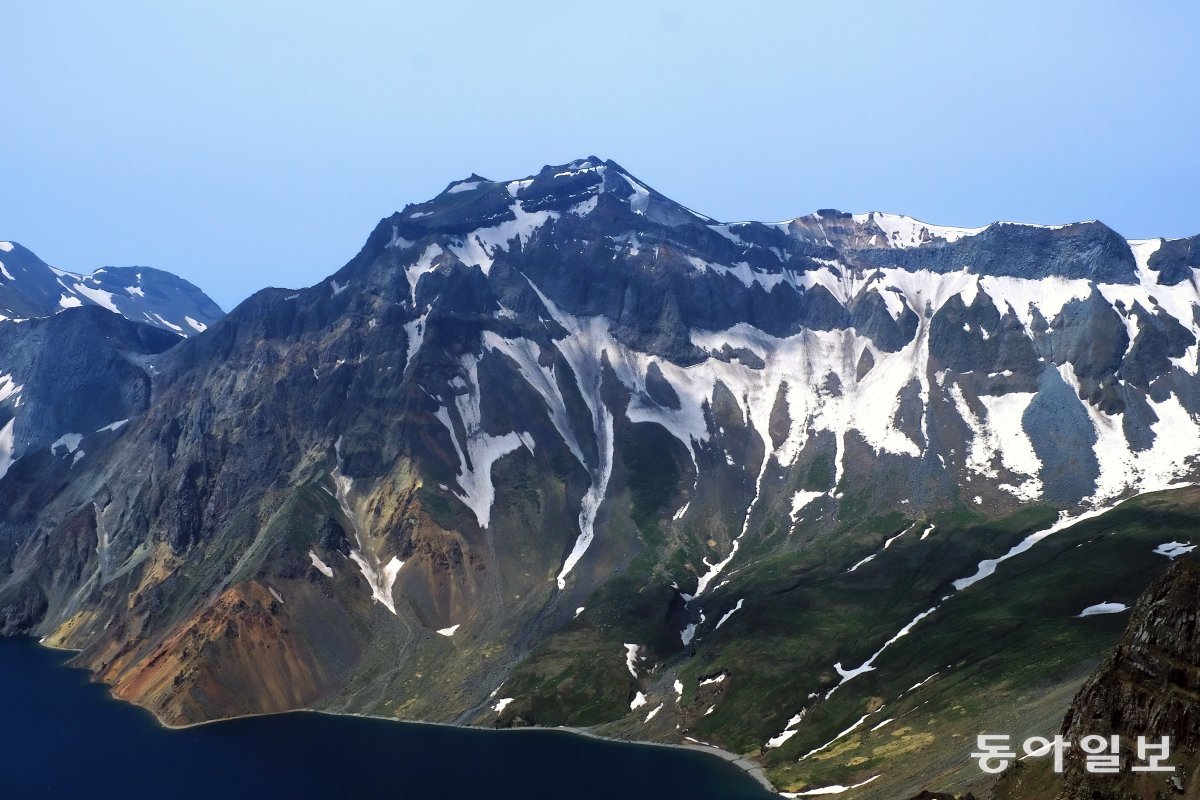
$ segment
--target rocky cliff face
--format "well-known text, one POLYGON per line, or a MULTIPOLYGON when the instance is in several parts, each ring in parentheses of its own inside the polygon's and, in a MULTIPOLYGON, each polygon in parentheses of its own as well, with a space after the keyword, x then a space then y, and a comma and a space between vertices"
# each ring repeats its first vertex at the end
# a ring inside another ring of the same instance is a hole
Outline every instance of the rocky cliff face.
POLYGON ((1044 765, 1012 769, 1003 776, 996 789, 996 798, 1057 798, 1061 800, 1149 800, 1172 797, 1189 798, 1200 796, 1200 634, 1200 563, 1180 560, 1163 576, 1154 582, 1137 601, 1121 641, 1074 697, 1060 729, 1067 741, 1078 742, 1088 735, 1120 736, 1120 772, 1114 775, 1089 772, 1083 753, 1077 747, 1067 752, 1064 774, 1056 777, 1044 765), (1136 773, 1138 736, 1156 743, 1169 736, 1171 756, 1165 762, 1174 772, 1136 773))
POLYGON ((1172 757, 1166 762, 1177 768, 1173 774, 1127 775, 1117 781, 1087 772, 1084 763, 1077 753, 1068 759, 1063 800, 1102 798, 1152 798, 1160 796, 1200 797, 1200 564, 1182 560, 1142 595, 1132 613, 1129 627, 1117 648, 1075 698, 1063 724, 1063 735, 1075 740, 1097 731, 1120 735, 1125 754, 1121 765, 1126 771, 1134 765, 1138 735, 1156 742, 1165 736, 1171 739, 1172 757))
POLYGON ((1162 536, 1188 537, 1200 497, 1181 489, 1104 512, 1124 498, 1189 480, 1200 441, 1196 282, 1191 249, 1160 240, 1128 243, 1105 226, 944 228, 893 215, 823 212, 779 224, 720 224, 667 199, 611 162, 591 158, 502 183, 473 176, 380 222, 359 254, 330 278, 303 291, 263 290, 206 331, 143 361, 153 397, 104 447, 72 468, 25 458, 0 483, 0 614, 7 629, 50 635, 126 697, 177 723, 298 705, 472 724, 586 724, 619 736, 714 743, 762 759, 785 789, 861 784, 857 796, 897 797, 931 786, 930 774, 963 776, 956 741, 995 704, 1029 724, 1057 694, 1071 694, 1120 632, 1112 619, 1076 619, 1082 607, 1135 594, 1166 567, 1162 536))

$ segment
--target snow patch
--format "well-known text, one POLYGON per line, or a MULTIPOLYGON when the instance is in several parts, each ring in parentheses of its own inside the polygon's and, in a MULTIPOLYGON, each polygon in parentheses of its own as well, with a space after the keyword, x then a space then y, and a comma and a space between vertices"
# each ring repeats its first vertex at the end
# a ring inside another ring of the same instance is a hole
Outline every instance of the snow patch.
POLYGON ((860 666, 849 670, 843 668, 841 662, 835 663, 834 668, 841 677, 841 681, 824 695, 828 699, 838 689, 847 682, 858 676, 875 669, 873 665, 876 659, 887 649, 898 640, 905 636, 921 621, 936 611, 938 607, 934 606, 918 615, 891 638, 860 666))
POLYGON ((62 436, 50 445, 50 449, 51 455, 57 455, 57 451, 60 447, 64 449, 65 454, 72 454, 77 450, 82 440, 83 436, 77 433, 69 433, 62 436))
POLYGON ((422 346, 425 329, 425 322, 428 315, 428 311, 419 317, 404 324, 403 328, 406 335, 407 344, 404 371, 405 376, 409 373, 415 357, 422 346))
POLYGON ((468 375, 465 392, 455 395, 454 404, 466 436, 465 449, 459 441, 447 406, 440 407, 434 415, 448 431, 460 464, 457 481, 462 491, 455 494, 474 512, 479 528, 485 529, 489 527, 491 510, 495 495, 495 487, 491 474, 493 465, 502 457, 519 448, 524 443, 516 431, 495 437, 483 431, 481 401, 478 374, 478 360, 471 356, 464 356, 462 363, 468 375))
POLYGON ((743 607, 744 599, 739 599, 734 607, 729 610, 719 619, 714 628, 714 631, 718 629, 737 611, 743 607))
POLYGON ((825 492, 820 492, 800 490, 793 497, 791 505, 790 514, 792 522, 795 523, 801 512, 806 506, 819 498, 824 496, 825 492))
POLYGON ((330 578, 334 578, 334 573, 333 569, 320 559, 316 553, 311 550, 308 552, 312 565, 320 572, 330 578))
POLYGON ((905 695, 918 689, 925 685, 941 672, 935 672, 907 689, 900 694, 905 695))
POLYGON ((114 313, 120 314, 121 313, 115 304, 112 294, 105 291, 87 286, 85 282, 79 282, 72 287, 73 291, 77 292, 88 298, 95 304, 105 308, 114 313))
POLYGON ((0 430, 0 479, 3 478, 14 462, 13 454, 14 446, 14 433, 15 417, 7 422, 0 430))
POLYGON ((1173 541, 1162 544, 1155 548, 1153 552, 1156 554, 1165 556, 1173 560, 1177 557, 1193 551, 1197 545, 1173 541))
POLYGON ((872 561, 877 557, 878 553, 874 553, 864 558, 857 562, 846 571, 849 573, 855 572, 859 568, 872 561))
POLYGON ((359 567, 371 588, 373 600, 382 604, 394 615, 398 615, 396 610, 392 591, 395 580, 404 563, 395 556, 380 570, 376 570, 362 553, 352 548, 350 556, 359 567))
POLYGON ((998 564, 1027 551, 1035 544, 1045 538, 1081 522, 1101 515, 1115 508, 1116 505, 1098 508, 1073 516, 1065 512, 1061 513, 1058 521, 1045 530, 1031 534, 997 559, 986 559, 980 562, 974 575, 954 581, 953 585, 956 591, 961 591, 988 577, 994 573, 998 564))
POLYGON ((184 333, 183 328, 169 321, 156 312, 152 314, 147 314, 147 316, 157 322, 161 325, 174 331, 180 334, 184 333))
POLYGON ((441 635, 447 637, 453 637, 457 630, 460 626, 460 624, 456 624, 445 628, 439 629, 436 632, 441 635))
POLYGON ((1122 603, 1106 602, 1087 607, 1080 612, 1077 616, 1081 618, 1096 615, 1100 615, 1118 613, 1128 610, 1128 606, 1122 603))
POLYGON ((625 649, 625 662, 628 670, 633 678, 637 678, 636 662, 638 659, 638 651, 640 647, 638 644, 630 643, 624 643, 623 646, 625 649))
POLYGON ((951 243, 963 237, 976 235, 986 229, 987 225, 973 228, 942 226, 929 224, 905 215, 876 212, 852 215, 853 220, 859 224, 873 223, 883 231, 887 245, 893 248, 907 248, 916 247, 929 242, 934 238, 939 238, 951 243))
POLYGON ((450 250, 466 265, 479 267, 484 274, 488 274, 498 251, 507 250, 514 239, 521 247, 525 246, 535 231, 550 221, 559 218, 559 212, 543 211, 526 212, 520 200, 514 200, 509 209, 515 219, 502 222, 495 226, 475 230, 465 235, 461 244, 451 245, 450 250))
POLYGON ((778 748, 798 732, 796 728, 806 715, 808 709, 803 709, 788 720, 783 731, 778 735, 769 739, 765 746, 766 749, 778 748))

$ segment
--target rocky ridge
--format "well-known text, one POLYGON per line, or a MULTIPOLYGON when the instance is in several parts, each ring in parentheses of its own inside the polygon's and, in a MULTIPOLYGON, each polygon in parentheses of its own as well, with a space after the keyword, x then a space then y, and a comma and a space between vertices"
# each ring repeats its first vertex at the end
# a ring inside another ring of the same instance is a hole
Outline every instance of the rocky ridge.
POLYGON ((0 481, 0 619, 6 632, 34 632, 81 651, 78 661, 173 724, 298 706, 485 725, 566 724, 634 738, 708 742, 763 761, 781 789, 863 785, 853 797, 891 797, 964 772, 942 721, 916 715, 924 703, 972 722, 985 710, 963 705, 965 686, 1032 721, 1055 693, 1073 692, 1120 630, 1109 619, 1069 622, 1098 593, 1141 589, 1165 567, 1161 531, 1186 539, 1197 500, 1188 489, 1117 503, 1192 480, 1200 441, 1196 262, 1189 240, 1126 241, 1102 224, 942 228, 895 215, 825 211, 781 223, 719 223, 669 200, 612 162, 589 157, 512 182, 470 177, 379 222, 357 257, 316 287, 259 292, 206 331, 161 352, 121 357, 143 365, 151 397, 79 464, 22 456, 0 481), (1050 636, 1060 644, 1023 679, 1055 687, 1034 697, 993 670, 1050 636), (882 709, 915 715, 893 726, 882 709))

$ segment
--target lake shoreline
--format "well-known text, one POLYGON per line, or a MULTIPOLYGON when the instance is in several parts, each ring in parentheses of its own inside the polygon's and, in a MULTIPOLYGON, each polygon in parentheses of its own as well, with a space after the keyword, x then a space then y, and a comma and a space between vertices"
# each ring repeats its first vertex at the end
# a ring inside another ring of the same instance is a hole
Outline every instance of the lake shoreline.
MULTIPOLYGON (((674 743, 627 739, 604 735, 587 728, 563 726, 528 726, 516 728, 489 728, 480 726, 422 720, 412 720, 358 712, 333 711, 316 708, 306 708, 236 715, 182 724, 167 723, 151 710, 133 702, 114 696, 111 686, 107 686, 109 697, 115 702, 141 709, 150 715, 159 727, 169 731, 180 731, 244 719, 272 717, 294 714, 314 714, 335 717, 348 717, 422 726, 485 732, 560 732, 597 740, 630 745, 679 749, 711 755, 737 767, 756 781, 766 791, 778 796, 779 790, 770 783, 763 767, 750 759, 715 746, 697 743, 674 743)), ((50 650, 67 653, 77 653, 82 651, 52 644, 42 637, 36 640, 38 645, 50 650)), ((92 683, 102 683, 86 668, 66 662, 62 666, 87 672, 92 683)))

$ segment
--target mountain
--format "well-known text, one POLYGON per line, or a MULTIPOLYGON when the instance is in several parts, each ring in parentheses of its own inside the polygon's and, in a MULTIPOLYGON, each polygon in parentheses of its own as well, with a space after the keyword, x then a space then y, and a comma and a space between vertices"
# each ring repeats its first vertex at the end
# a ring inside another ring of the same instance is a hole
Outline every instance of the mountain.
POLYGON ((104 268, 86 277, 51 268, 18 243, 0 241, 0 479, 24 456, 41 448, 74 464, 92 450, 91 437, 107 438, 123 423, 146 409, 150 403, 152 358, 188 336, 202 331, 222 317, 224 312, 195 286, 171 274, 147 268, 104 268))
POLYGON ((223 316, 223 311, 196 286, 170 273, 147 267, 104 267, 86 276, 52 268, 26 248, 15 242, 0 242, 0 320, 21 320, 47 317, 66 309, 83 306, 99 306, 134 321, 169 330, 181 336, 189 336, 204 330, 223 316))
POLYGON ((170 725, 301 707, 486 726, 571 725, 618 737, 713 744, 760 762, 778 788, 795 793, 842 785, 852 799, 979 790, 987 779, 968 757, 976 732, 1005 724, 1014 735, 1050 730, 1121 630, 1120 614, 1079 614, 1098 603, 1127 603, 1194 545, 1200 494, 1191 487, 1200 438, 1195 240, 1127 241, 1098 221, 1053 227, 999 223, 975 230, 934 226, 896 215, 823 211, 781 223, 720 223, 672 201, 612 162, 589 157, 508 182, 471 176, 379 222, 356 257, 327 279, 302 291, 263 289, 203 332, 149 359, 151 402, 74 466, 61 458, 22 459, 0 482, 0 627, 81 651, 75 661, 170 725))

